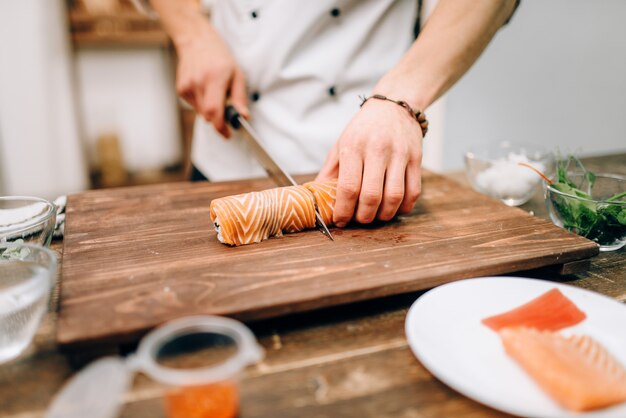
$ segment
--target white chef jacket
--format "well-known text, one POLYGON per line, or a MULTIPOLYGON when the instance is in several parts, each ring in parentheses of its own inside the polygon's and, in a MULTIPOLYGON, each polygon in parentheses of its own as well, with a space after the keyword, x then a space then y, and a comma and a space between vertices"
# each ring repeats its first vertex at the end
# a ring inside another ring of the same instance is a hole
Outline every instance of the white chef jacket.
MULTIPOLYGON (((250 121, 268 151, 286 171, 292 174, 319 172, 327 154, 359 107, 361 96, 370 94, 377 81, 400 60, 414 40, 413 30, 417 15, 418 0, 206 0, 204 5, 212 24, 227 44, 246 76, 250 100, 250 121)), ((192 150, 192 162, 211 182, 265 176, 264 172, 236 130, 230 140, 226 140, 208 123, 198 116, 195 123, 192 150)))

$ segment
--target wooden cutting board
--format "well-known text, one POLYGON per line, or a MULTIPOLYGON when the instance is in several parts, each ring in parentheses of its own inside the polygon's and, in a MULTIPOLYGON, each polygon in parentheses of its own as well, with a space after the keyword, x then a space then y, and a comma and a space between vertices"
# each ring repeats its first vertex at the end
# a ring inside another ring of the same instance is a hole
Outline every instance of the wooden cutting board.
POLYGON ((115 343, 135 341, 148 330, 168 320, 190 314, 220 314, 247 321, 428 288, 463 278, 500 274, 586 259, 599 253, 596 244, 559 228, 520 209, 508 207, 440 175, 424 173, 423 195, 413 213, 383 225, 332 230, 336 241, 332 242, 316 230, 288 235, 258 244, 232 248, 218 242, 209 215, 209 203, 214 198, 272 187, 270 182, 262 180, 221 183, 180 183, 91 191, 70 196, 67 207, 57 339, 59 344, 66 347, 108 342, 115 343))

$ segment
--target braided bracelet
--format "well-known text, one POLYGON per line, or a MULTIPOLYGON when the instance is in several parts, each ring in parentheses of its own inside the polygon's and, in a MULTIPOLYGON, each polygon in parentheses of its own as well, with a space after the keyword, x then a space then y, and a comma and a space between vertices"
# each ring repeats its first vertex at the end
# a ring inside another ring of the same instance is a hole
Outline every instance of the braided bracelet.
POLYGON ((406 101, 399 101, 391 99, 383 95, 377 94, 367 97, 361 97, 362 101, 360 105, 361 107, 370 99, 375 99, 388 101, 396 104, 402 107, 408 111, 412 118, 414 118, 419 124, 421 128, 423 136, 424 138, 428 130, 428 121, 425 115, 422 111, 418 110, 414 110, 406 101))

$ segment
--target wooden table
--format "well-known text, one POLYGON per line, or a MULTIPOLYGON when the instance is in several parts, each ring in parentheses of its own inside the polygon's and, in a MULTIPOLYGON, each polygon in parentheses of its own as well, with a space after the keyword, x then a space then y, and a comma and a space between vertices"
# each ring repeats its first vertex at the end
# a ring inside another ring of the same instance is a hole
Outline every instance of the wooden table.
MULTIPOLYGON (((404 322, 407 309, 419 294, 408 294, 252 324, 252 328, 267 353, 263 362, 247 370, 242 379, 242 418, 261 417, 438 417, 462 416, 469 417, 492 417, 505 415, 475 402, 453 391, 434 378, 414 357, 408 347, 404 333, 404 322)), ((0 417, 22 418, 41 417, 53 395, 75 371, 68 360, 54 346, 55 311, 46 317, 30 349, 17 360, 0 367, 0 417)), ((626 303, 626 250, 602 254, 592 260, 591 269, 586 273, 559 278, 549 273, 538 271, 520 273, 521 276, 566 280, 571 284, 596 291, 626 303)), ((140 375, 125 398, 125 405, 121 416, 126 418, 163 417, 161 386, 140 375)), ((587 167, 595 171, 626 173, 626 154, 585 159, 587 167)), ((548 216, 539 193, 524 208, 539 216, 548 216)), ((60 252, 61 244, 57 242, 52 247, 60 252)), ((465 182, 462 174, 455 174, 455 178, 465 182)))

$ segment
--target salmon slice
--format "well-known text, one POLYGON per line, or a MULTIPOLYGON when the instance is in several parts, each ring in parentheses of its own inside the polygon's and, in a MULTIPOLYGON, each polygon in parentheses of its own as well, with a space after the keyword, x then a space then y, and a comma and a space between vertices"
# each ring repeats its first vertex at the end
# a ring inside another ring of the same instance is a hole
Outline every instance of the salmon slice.
POLYGON ((313 193, 319 211, 326 225, 329 225, 333 223, 333 216, 336 197, 337 184, 336 180, 331 182, 313 182, 305 183, 304 186, 313 193))
POLYGON ((260 242, 274 236, 280 236, 284 233, 290 233, 312 228, 316 226, 315 207, 316 203, 327 225, 331 224, 336 188, 336 183, 323 183, 311 182, 304 185, 275 188, 258 192, 254 192, 231 196, 213 200, 210 206, 210 215, 215 227, 220 242, 228 245, 237 246, 260 242))
POLYGON ((586 318, 586 314, 577 307, 572 301, 562 294, 559 289, 554 288, 527 303, 509 311, 483 319, 482 323, 496 332, 505 327, 518 327, 523 326, 537 329, 554 331, 577 324, 586 318))
POLYGON ((556 333, 521 327, 523 328, 502 328, 499 333, 506 351, 547 394, 563 407, 573 411, 586 411, 606 407, 626 401, 626 370, 604 347, 587 335, 565 337, 556 333))

